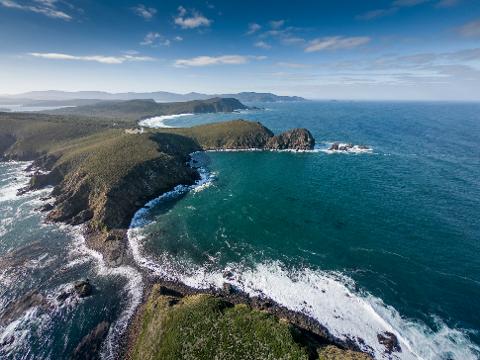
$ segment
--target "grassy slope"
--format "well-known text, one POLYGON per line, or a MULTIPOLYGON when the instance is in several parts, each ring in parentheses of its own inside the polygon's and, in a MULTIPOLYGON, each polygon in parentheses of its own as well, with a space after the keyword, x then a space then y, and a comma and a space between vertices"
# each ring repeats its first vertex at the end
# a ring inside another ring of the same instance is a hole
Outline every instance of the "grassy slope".
POLYGON ((266 141, 274 134, 258 122, 254 122, 242 120, 234 120, 226 122, 209 124, 185 128, 169 129, 167 128, 159 130, 166 133, 174 133, 192 138, 205 150, 212 149, 226 149, 259 147, 265 145, 266 141))
POLYGON ((192 295, 182 298, 178 298, 160 294, 159 287, 155 285, 149 298, 142 308, 137 331, 130 354, 131 360, 166 360, 170 359, 199 360, 205 359, 240 360, 270 359, 275 360, 320 358, 318 359, 367 360, 368 356, 356 352, 343 350, 331 345, 320 348, 315 352, 309 351, 304 343, 300 343, 300 333, 287 322, 265 312, 253 309, 244 304, 232 305, 219 298, 208 295, 192 295))
POLYGON ((154 130, 139 134, 127 134, 125 130, 129 122, 114 126, 112 120, 69 116, 53 116, 42 114, 20 114, 6 113, 0 115, 0 154, 5 153, 5 158, 28 160, 35 160, 40 165, 46 165, 52 171, 46 175, 35 175, 31 181, 32 187, 37 188, 47 185, 54 185, 55 205, 48 218, 75 224, 89 222, 89 229, 99 236, 91 236, 91 246, 102 252, 115 263, 121 261, 123 255, 121 230, 127 227, 134 212, 149 200, 171 189, 178 184, 192 184, 198 175, 185 164, 191 152, 220 145, 250 147, 253 140, 269 136, 270 132, 257 123, 242 121, 183 129, 154 130))
POLYGON ((247 108, 237 100, 230 98, 213 98, 213 99, 182 102, 166 103, 157 103, 152 100, 105 101, 94 104, 75 107, 64 108, 48 111, 51 114, 94 116, 125 121, 135 121, 143 118, 155 116, 191 113, 222 112, 232 112, 239 109, 247 108))
POLYGON ((72 116, 53 116, 41 114, 25 113, 0 113, 0 149, 2 153, 6 151, 6 157, 21 159, 34 159, 39 155, 44 154, 53 150, 57 147, 76 139, 111 129, 116 128, 111 121, 104 121, 99 119, 87 118, 72 116), (14 142, 13 148, 5 145, 12 145, 5 142, 7 137, 13 138, 14 142))
MULTIPOLYGON (((33 185, 55 184, 56 205, 49 215, 52 220, 76 222, 88 221, 95 234, 89 237, 90 245, 100 251, 113 263, 121 263, 125 251, 122 234, 116 235, 115 229, 125 228, 134 212, 148 200, 172 188, 179 183, 189 183, 195 179, 195 174, 184 164, 190 152, 204 148, 249 147, 271 136, 270 131, 257 123, 241 121, 207 125, 185 129, 165 129, 138 134, 128 134, 110 121, 100 119, 69 116, 51 116, 40 114, 0 114, 0 153, 6 153, 7 158, 32 159, 49 157, 50 174, 32 177, 33 185)), ((228 306, 221 300, 203 295, 183 299, 178 306, 167 306, 171 300, 165 297, 154 297, 149 300, 142 321, 142 329, 135 348, 134 359, 211 359, 216 355, 222 359, 307 359, 307 350, 295 342, 295 333, 289 324, 244 305, 228 306)), ((366 359, 355 352, 351 354, 334 347, 319 349, 320 359, 366 359)))

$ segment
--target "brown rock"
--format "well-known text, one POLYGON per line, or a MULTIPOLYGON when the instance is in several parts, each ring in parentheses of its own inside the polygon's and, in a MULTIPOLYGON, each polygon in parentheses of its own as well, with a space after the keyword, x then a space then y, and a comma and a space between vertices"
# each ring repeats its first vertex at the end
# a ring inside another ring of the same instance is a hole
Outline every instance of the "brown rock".
POLYGON ((402 352, 399 342, 397 338, 393 333, 386 331, 381 334, 377 334, 377 338, 380 344, 384 345, 385 347, 385 352, 389 354, 393 352, 402 352))
POLYGON ((281 134, 274 136, 267 141, 265 148, 273 150, 285 150, 289 149, 294 150, 312 150, 315 144, 315 140, 312 135, 307 129, 300 128, 287 131, 281 134))
POLYGON ((85 280, 83 280, 77 281, 74 285, 74 289, 77 294, 80 298, 87 297, 91 295, 93 291, 93 287, 88 279, 85 280))
POLYGON ((98 359, 101 357, 99 355, 103 340, 107 336, 110 324, 104 320, 96 326, 89 334, 84 337, 75 349, 71 357, 71 360, 91 360, 98 359))

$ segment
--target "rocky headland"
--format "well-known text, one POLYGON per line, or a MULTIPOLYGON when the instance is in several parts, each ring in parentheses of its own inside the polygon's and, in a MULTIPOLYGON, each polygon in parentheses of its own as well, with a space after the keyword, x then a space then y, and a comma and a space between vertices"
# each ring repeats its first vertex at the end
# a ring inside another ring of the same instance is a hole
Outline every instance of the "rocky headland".
MULTIPOLYGON (((25 191, 53 186, 49 203, 43 207, 48 220, 76 225, 83 224, 87 245, 101 253, 108 264, 114 266, 131 262, 126 239, 126 231, 135 212, 151 199, 155 198, 181 184, 191 185, 200 177, 197 170, 189 166, 190 154, 197 151, 236 149, 290 150, 301 151, 314 149, 315 140, 307 129, 295 129, 276 135, 259 123, 242 120, 177 129, 150 129, 140 132, 126 132, 137 124, 128 119, 113 122, 111 118, 73 114, 60 115, 0 113, 0 158, 34 161, 29 170, 34 173, 25 191)), ((224 358, 242 358, 243 351, 259 348, 258 360, 270 351, 280 351, 284 346, 286 359, 368 359, 368 355, 358 352, 354 342, 341 341, 330 335, 327 329, 313 319, 285 308, 267 299, 252 298, 227 284, 220 290, 201 291, 189 288, 179 283, 166 283, 159 279, 152 279, 152 288, 144 305, 138 310, 132 330, 125 356, 134 359, 157 359, 160 353, 173 360, 178 353, 178 344, 195 345, 205 324, 209 323, 220 331, 202 335, 202 340, 214 344, 224 340, 225 350, 236 344, 237 348, 224 358), (187 325, 196 330, 188 335, 185 331, 187 325), (169 348, 165 343, 177 347, 169 348)), ((76 348, 76 358, 93 358, 110 325, 102 322, 76 348)), ((94 287, 87 279, 74 284, 72 289, 60 295, 60 300, 72 296, 82 297, 91 295, 94 287)), ((12 316, 24 307, 45 302, 40 294, 31 293, 9 312, 12 316)), ((211 358, 220 347, 206 347, 201 356, 194 351, 189 358, 211 358)), ((389 344, 395 341, 385 334, 381 340, 389 344)), ((224 112, 223 105, 215 104, 213 108, 224 112)), ((205 107, 211 110, 212 103, 208 102, 205 107)), ((181 108, 180 112, 194 112, 181 108)))

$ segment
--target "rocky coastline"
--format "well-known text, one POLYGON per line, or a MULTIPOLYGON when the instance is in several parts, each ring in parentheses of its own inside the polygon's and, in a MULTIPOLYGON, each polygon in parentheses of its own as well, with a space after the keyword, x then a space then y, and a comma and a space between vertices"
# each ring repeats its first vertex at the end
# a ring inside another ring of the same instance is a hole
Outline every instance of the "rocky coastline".
MULTIPOLYGON (((8 152, 18 144, 18 137, 7 133, 4 137, 2 152, 8 154, 3 158, 35 161, 28 170, 34 173, 28 187, 20 191, 29 191, 54 186, 48 203, 41 209, 47 213, 47 221, 61 222, 73 225, 83 224, 85 231, 84 235, 88 246, 101 253, 109 265, 132 264, 126 239, 128 226, 135 212, 151 199, 155 198, 179 185, 192 185, 199 177, 197 170, 189 166, 190 154, 197 151, 234 149, 288 150, 301 151, 314 149, 315 140, 307 129, 295 129, 276 135, 258 123, 238 120, 221 124, 214 124, 184 129, 166 129, 162 131, 149 131, 139 134, 127 134, 123 131, 114 132, 102 129, 102 146, 97 145, 87 138, 88 149, 73 147, 73 155, 69 147, 42 152, 8 152), (97 173, 95 171, 113 162, 112 167, 120 166, 133 151, 140 151, 149 155, 133 162, 117 177, 112 178, 108 168, 97 173), (121 153, 114 158, 107 157, 120 149, 121 153), (93 149, 95 156, 89 157, 93 149)), ((158 289, 160 295, 172 297, 173 304, 188 296, 203 294, 219 299, 229 306, 243 304, 251 309, 267 313, 280 320, 293 326, 300 342, 310 350, 309 358, 318 358, 318 354, 312 350, 332 345, 339 351, 353 352, 352 359, 369 359, 370 355, 360 352, 357 344, 360 339, 341 340, 331 335, 327 329, 314 319, 303 314, 289 310, 267 298, 250 296, 225 282, 223 289, 212 289, 202 290, 191 288, 179 282, 168 282, 145 274, 148 284, 147 289, 158 289)), ((94 359, 109 325, 101 323, 78 345, 75 356, 94 359)), ((125 357, 129 358, 135 339, 135 335, 145 309, 141 306, 131 323, 129 334, 125 339, 125 357)), ((86 280, 76 284, 70 293, 59 294, 60 298, 72 296, 90 296, 93 286, 86 280)), ((28 300, 19 302, 19 308, 42 301, 39 294, 29 294, 28 300)), ((395 340, 384 334, 380 340, 385 342, 386 352, 395 340)), ((151 293, 144 296, 146 302, 151 293)), ((16 312, 13 306, 11 313, 16 312)))

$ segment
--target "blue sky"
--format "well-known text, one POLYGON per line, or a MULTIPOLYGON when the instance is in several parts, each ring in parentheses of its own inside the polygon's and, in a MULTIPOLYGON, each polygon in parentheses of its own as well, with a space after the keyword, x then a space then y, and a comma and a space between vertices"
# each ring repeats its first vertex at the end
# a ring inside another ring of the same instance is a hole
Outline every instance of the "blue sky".
POLYGON ((140 1, 0 0, 0 93, 16 93, 24 91, 54 89, 69 90, 142 91, 206 92, 213 93, 247 91, 264 91, 322 99, 357 99, 480 100, 480 0, 424 0, 248 1, 140 1))

